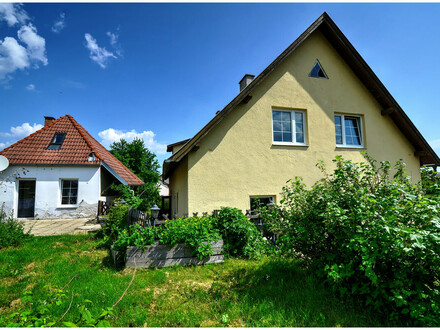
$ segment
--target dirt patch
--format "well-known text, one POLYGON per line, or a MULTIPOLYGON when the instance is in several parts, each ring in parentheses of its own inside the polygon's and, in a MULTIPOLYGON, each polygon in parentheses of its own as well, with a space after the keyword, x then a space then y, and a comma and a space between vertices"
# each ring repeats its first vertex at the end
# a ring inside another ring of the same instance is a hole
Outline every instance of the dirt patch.
POLYGON ((214 320, 209 319, 207 320, 203 320, 200 325, 200 327, 216 327, 218 326, 218 322, 214 320))
POLYGON ((35 262, 31 262, 31 263, 27 265, 24 269, 28 271, 29 270, 33 270, 35 266, 35 262))
POLYGON ((186 280, 185 282, 187 286, 193 289, 193 290, 199 288, 203 289, 208 290, 211 288, 213 281, 209 281, 203 282, 186 280))
POLYGON ((10 306, 11 308, 22 304, 21 298, 20 298, 13 300, 10 304, 10 306))
POLYGON ((26 286, 25 290, 29 291, 33 289, 35 287, 35 283, 30 283, 30 284, 26 286))
POLYGON ((161 295, 165 290, 164 289, 154 288, 153 293, 154 293, 154 297, 155 296, 161 295))
POLYGON ((65 247, 65 244, 60 242, 55 242, 52 246, 52 248, 58 248, 65 247))

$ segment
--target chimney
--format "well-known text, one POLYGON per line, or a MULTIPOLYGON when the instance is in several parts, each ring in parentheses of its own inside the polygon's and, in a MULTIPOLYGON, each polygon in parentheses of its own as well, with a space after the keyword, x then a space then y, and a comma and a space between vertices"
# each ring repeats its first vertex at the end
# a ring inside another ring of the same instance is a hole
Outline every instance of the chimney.
POLYGON ((48 126, 50 124, 54 121, 55 121, 55 118, 50 116, 44 116, 45 119, 44 126, 48 126))
POLYGON ((248 86, 252 81, 255 77, 255 75, 247 74, 246 73, 242 79, 241 79, 239 83, 240 87, 240 92, 248 86))

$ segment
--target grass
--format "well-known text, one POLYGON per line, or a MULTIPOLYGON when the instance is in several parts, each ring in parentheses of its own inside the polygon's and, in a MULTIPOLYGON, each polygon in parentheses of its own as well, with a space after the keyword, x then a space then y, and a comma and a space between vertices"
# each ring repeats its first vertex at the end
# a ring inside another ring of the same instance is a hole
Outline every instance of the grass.
MULTIPOLYGON (((212 327, 225 326, 242 327, 290 327, 387 326, 375 314, 352 301, 342 300, 306 271, 294 261, 272 261, 266 258, 258 261, 227 259, 224 264, 189 267, 175 267, 159 269, 138 269, 133 284, 117 306, 110 322, 114 327, 212 327)), ((108 251, 98 248, 98 242, 91 236, 64 236, 37 237, 20 247, 0 249, 0 315, 8 315, 24 304, 20 299, 25 290, 32 290, 34 297, 47 297, 52 288, 61 288, 71 281, 65 289, 68 298, 60 306, 54 306, 53 314, 61 317, 67 309, 73 294, 72 307, 62 321, 73 321, 79 317, 77 306, 87 299, 93 302, 87 308, 96 316, 106 307, 111 307, 120 297, 132 279, 133 269, 118 269, 114 267, 108 251)))

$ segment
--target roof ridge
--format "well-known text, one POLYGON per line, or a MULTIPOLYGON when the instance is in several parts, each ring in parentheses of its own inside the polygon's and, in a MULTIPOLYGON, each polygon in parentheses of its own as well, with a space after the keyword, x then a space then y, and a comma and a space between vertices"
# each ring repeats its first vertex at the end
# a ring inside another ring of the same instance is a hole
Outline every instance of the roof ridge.
POLYGON ((97 158, 103 161, 103 159, 97 151, 93 146, 87 137, 82 130, 83 130, 87 132, 90 137, 91 135, 77 122, 76 121, 70 114, 66 114, 66 115, 70 120, 74 126, 75 127, 86 142, 87 144, 95 154, 97 158))
POLYGON ((40 129, 22 139, 7 147, 1 151, 0 150, 0 154, 7 150, 8 150, 14 147, 18 144, 26 140, 27 140, 38 133, 43 131, 55 124, 57 122, 61 120, 64 116, 61 117, 55 120, 49 124, 44 126, 40 129))

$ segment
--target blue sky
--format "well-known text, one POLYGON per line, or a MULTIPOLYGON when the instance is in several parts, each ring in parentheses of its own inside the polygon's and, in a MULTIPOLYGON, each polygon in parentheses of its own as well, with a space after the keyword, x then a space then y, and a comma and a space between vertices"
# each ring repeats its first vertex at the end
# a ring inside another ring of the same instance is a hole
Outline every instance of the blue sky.
POLYGON ((326 11, 374 71, 434 149, 440 155, 440 100, 439 96, 440 60, 439 25, 440 4, 346 4, 342 3, 302 4, 170 4, 118 4, 26 3, 22 5, 0 3, 0 150, 41 127, 46 115, 57 117, 70 114, 105 146, 122 137, 130 140, 135 136, 143 138, 149 149, 156 153, 161 164, 167 158, 166 145, 191 137, 200 129, 239 92, 238 83, 245 73, 258 75, 268 65, 317 18, 326 11))

